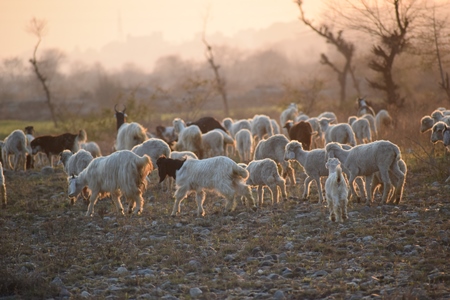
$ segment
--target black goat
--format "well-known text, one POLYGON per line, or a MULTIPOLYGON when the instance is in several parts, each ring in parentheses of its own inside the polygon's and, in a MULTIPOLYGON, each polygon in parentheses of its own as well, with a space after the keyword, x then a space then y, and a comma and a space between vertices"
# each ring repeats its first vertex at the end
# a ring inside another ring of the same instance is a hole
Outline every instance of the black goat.
POLYGON ((163 155, 157 159, 156 163, 158 168, 158 172, 160 179, 160 184, 167 176, 175 178, 176 180, 176 171, 180 169, 183 165, 186 160, 186 159, 182 160, 167 158, 163 155))

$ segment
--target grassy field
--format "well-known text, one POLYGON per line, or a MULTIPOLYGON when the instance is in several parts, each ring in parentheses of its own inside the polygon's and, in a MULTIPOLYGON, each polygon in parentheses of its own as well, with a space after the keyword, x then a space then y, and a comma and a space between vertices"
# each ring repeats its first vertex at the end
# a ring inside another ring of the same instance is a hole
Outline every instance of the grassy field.
MULTIPOLYGON (((444 183, 449 173, 449 155, 445 156, 442 145, 431 146, 428 134, 418 134, 420 116, 417 112, 398 120, 395 128, 383 137, 400 145, 408 170, 403 201, 398 205, 375 203, 369 206, 351 201, 349 207, 349 220, 340 225, 329 221, 327 206, 318 202, 317 189, 313 183, 310 200, 301 199, 303 178, 297 165, 298 183, 288 187, 288 198, 273 207, 267 198, 264 205, 255 212, 238 202, 235 213, 223 214, 224 200, 219 196, 208 192, 205 204, 206 216, 197 218, 195 199, 191 196, 183 202, 181 216, 169 217, 173 204, 173 191, 165 192, 157 183, 156 174, 152 174, 151 182, 145 194, 144 212, 138 216, 118 216, 111 201, 104 199, 96 204, 94 217, 85 217, 86 205, 82 200, 71 206, 67 197, 67 179, 60 166, 52 170, 46 168, 21 172, 5 171, 8 200, 7 208, 0 210, 0 299, 277 299, 449 299, 450 292, 450 186, 444 183)), ((23 128, 25 123, 11 123, 9 128, 23 128)), ((0 126, 2 134, 9 131, 5 126, 0 126)))

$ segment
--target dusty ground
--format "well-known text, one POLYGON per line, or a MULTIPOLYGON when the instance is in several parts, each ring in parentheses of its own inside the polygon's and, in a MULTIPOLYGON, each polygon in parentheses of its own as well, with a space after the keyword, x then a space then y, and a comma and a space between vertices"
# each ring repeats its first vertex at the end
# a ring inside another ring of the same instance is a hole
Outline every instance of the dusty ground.
POLYGON ((86 206, 81 200, 71 207, 66 196, 66 177, 60 168, 53 172, 30 171, 19 173, 5 172, 9 202, 7 208, 0 211, 0 299, 213 299, 450 299, 450 207, 449 186, 428 179, 429 174, 421 168, 409 169, 404 199, 399 205, 373 205, 369 207, 363 204, 351 203, 349 209, 349 220, 343 224, 332 223, 327 217, 327 207, 318 203, 316 187, 312 185, 313 192, 309 201, 301 201, 299 187, 288 188, 290 198, 273 208, 266 199, 264 207, 255 213, 240 204, 232 215, 222 214, 223 203, 218 197, 209 195, 205 204, 206 216, 202 218, 195 217, 195 201, 191 198, 184 200, 181 217, 169 217, 173 202, 171 195, 163 192, 152 183, 146 195, 146 205, 142 216, 118 217, 110 200, 98 201, 93 218, 85 217, 86 206))

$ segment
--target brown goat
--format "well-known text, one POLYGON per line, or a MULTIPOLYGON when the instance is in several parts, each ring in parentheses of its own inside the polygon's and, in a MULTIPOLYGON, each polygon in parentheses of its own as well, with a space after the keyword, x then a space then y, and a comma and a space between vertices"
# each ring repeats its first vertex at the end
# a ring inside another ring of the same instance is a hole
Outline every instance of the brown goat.
POLYGON ((312 127, 310 123, 306 121, 301 121, 297 123, 293 124, 292 125, 292 121, 288 121, 284 126, 288 131, 289 136, 290 140, 295 140, 300 141, 302 145, 304 150, 311 150, 312 136, 316 135, 318 133, 314 131, 313 131, 312 127))

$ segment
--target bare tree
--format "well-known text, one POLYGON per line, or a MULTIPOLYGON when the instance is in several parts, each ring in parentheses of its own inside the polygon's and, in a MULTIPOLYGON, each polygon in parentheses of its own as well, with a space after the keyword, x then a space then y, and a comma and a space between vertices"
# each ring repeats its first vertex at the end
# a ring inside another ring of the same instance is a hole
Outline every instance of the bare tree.
POLYGON ((369 34, 371 36, 377 38, 378 43, 373 45, 371 51, 374 56, 369 62, 369 68, 379 74, 379 79, 367 79, 371 87, 383 91, 386 95, 385 103, 399 107, 404 104, 405 98, 400 95, 398 91, 399 87, 394 81, 393 68, 395 59, 406 50, 409 44, 414 24, 423 7, 420 7, 419 1, 383 0, 360 0, 356 1, 346 0, 347 9, 343 9, 338 5, 334 5, 334 10, 338 15, 344 19, 347 26, 352 29, 369 34))
POLYGON ((343 55, 345 59, 345 64, 341 69, 336 66, 335 63, 331 62, 327 55, 323 53, 321 55, 321 63, 330 67, 337 74, 340 87, 340 106, 342 106, 346 99, 347 78, 350 73, 354 86, 354 89, 361 95, 358 83, 355 77, 354 68, 352 65, 352 60, 354 55, 355 47, 353 43, 346 41, 343 37, 343 31, 339 30, 336 34, 332 32, 329 25, 323 24, 318 27, 313 25, 311 21, 306 18, 302 6, 304 0, 296 0, 297 5, 298 5, 303 23, 309 27, 315 32, 325 39, 327 43, 334 45, 339 53, 343 55))
POLYGON ((49 108, 52 118, 55 127, 58 127, 58 124, 55 112, 55 108, 52 100, 52 96, 48 85, 46 76, 42 73, 40 67, 40 63, 37 59, 37 51, 43 37, 47 32, 47 22, 44 20, 40 20, 33 18, 30 22, 27 27, 27 31, 32 34, 36 36, 38 39, 33 52, 33 57, 28 61, 32 64, 34 72, 35 73, 43 88, 46 96, 48 108, 49 108))
POLYGON ((437 65, 439 72, 440 80, 439 85, 442 90, 446 93, 448 101, 450 101, 450 88, 448 72, 444 72, 445 54, 450 52, 450 46, 447 38, 450 34, 448 27, 448 15, 436 15, 436 8, 440 8, 443 11, 442 7, 438 7, 435 5, 429 9, 430 14, 426 16, 423 25, 420 29, 418 36, 419 40, 415 50, 415 54, 422 58, 425 65, 437 65), (433 44, 433 48, 429 46, 433 44))
POLYGON ((202 36, 202 41, 206 48, 205 52, 205 56, 210 66, 214 73, 215 83, 215 88, 221 97, 223 102, 225 115, 229 117, 229 111, 225 79, 220 75, 219 71, 220 65, 217 64, 215 60, 213 50, 211 45, 207 42, 206 37, 206 33, 207 15, 204 19, 203 29, 202 36))

